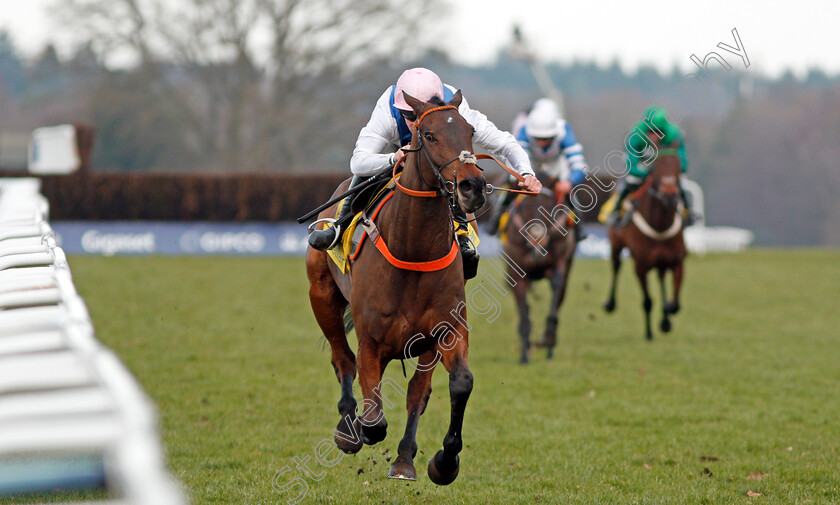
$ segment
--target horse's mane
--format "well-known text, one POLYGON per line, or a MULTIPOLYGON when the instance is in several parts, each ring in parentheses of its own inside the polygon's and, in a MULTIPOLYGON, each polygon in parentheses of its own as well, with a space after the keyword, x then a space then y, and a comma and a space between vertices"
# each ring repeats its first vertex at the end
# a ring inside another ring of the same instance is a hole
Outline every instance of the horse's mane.
POLYGON ((536 176, 539 181, 543 186, 547 186, 550 181, 553 177, 551 176, 545 172, 541 171, 536 172, 536 176))
POLYGON ((435 95, 436 96, 432 96, 429 102, 436 106, 443 106, 447 104, 439 97, 435 95))

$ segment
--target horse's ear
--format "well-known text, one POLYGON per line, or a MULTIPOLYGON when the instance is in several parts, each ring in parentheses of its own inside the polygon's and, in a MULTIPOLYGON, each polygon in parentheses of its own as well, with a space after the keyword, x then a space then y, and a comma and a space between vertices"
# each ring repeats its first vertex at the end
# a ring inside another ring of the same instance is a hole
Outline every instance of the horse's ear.
POLYGON ((423 107, 424 103, 418 99, 413 97, 404 91, 403 92, 403 96, 408 104, 411 106, 415 113, 419 115, 421 110, 423 107))
POLYGON ((462 94, 460 88, 454 95, 452 99, 449 101, 447 105, 451 105, 457 107, 459 107, 462 101, 462 94))

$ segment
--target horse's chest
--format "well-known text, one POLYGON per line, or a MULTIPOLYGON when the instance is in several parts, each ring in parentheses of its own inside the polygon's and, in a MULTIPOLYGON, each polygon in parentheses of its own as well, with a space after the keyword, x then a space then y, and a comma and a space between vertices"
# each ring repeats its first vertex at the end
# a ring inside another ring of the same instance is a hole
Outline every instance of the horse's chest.
POLYGON ((683 243, 675 239, 667 241, 656 241, 649 247, 651 262, 656 265, 660 265, 664 267, 671 267, 675 266, 685 258, 685 247, 683 243))

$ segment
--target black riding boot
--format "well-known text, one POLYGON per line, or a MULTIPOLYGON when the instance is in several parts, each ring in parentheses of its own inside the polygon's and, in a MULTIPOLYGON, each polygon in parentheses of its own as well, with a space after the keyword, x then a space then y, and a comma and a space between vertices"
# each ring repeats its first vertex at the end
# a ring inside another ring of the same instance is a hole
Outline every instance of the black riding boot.
MULTIPOLYGON (((333 226, 320 230, 315 230, 310 233, 308 240, 309 245, 315 249, 323 251, 332 248, 340 242, 344 229, 352 217, 351 207, 352 201, 355 195, 351 195, 343 201, 341 209, 338 216, 333 222, 333 226)), ((362 179, 362 177, 354 175, 348 188, 348 190, 357 185, 362 179)))
POLYGON ((625 181, 620 192, 613 211, 608 220, 608 224, 615 227, 624 225, 626 220, 624 219, 620 220, 622 210, 623 202, 628 196, 638 190, 641 184, 631 183, 625 181))
POLYGON ((698 216, 693 210, 693 202, 690 194, 685 191, 681 184, 680 186, 680 195, 683 201, 684 205, 684 212, 685 226, 691 226, 696 223, 698 216))
POLYGON ((585 226, 582 219, 576 223, 573 227, 573 232, 576 242, 579 242, 587 238, 588 238, 588 234, 585 229, 585 226))
POLYGON ((580 242, 588 237, 583 220, 583 213, 575 206, 574 202, 570 197, 569 204, 578 220, 573 227, 573 232, 576 242, 580 242))
MULTIPOLYGON (((464 276, 465 280, 476 277, 480 256, 477 250, 471 247, 471 242, 467 236, 457 235, 458 242, 460 247, 462 259, 464 276)), ((471 226, 466 222, 467 214, 457 206, 453 209, 453 213, 456 223, 463 223, 455 226, 471 226)))
POLYGON ((511 192, 506 192, 506 193, 499 206, 488 225, 488 233, 495 236, 499 231, 500 221, 502 216, 506 212, 518 194, 511 192))

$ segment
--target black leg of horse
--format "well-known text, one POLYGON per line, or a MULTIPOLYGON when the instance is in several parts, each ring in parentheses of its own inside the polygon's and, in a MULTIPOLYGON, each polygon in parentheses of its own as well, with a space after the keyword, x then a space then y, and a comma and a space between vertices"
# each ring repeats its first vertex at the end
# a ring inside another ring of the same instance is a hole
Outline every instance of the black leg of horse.
MULTIPOLYGON (((437 452, 435 456, 429 461, 428 472, 430 480, 439 485, 447 485, 454 481, 459 472, 459 453, 462 448, 462 428, 465 409, 473 387, 473 376, 468 367, 465 359, 456 359, 446 369, 450 370, 449 385, 451 405, 451 415, 449 429, 443 441, 443 450, 437 452)), ((446 359, 443 365, 447 365, 446 359)))
POLYGON ((389 471, 388 477, 397 479, 416 480, 416 473, 413 461, 417 452, 416 433, 420 418, 425 410, 431 391, 431 381, 433 370, 424 371, 423 367, 431 366, 434 362, 436 354, 431 351, 422 355, 419 360, 419 368, 415 373, 409 383, 406 405, 408 414, 405 433, 398 446, 398 456, 392 464, 389 471))
POLYGON ((559 319, 559 310, 563 302, 565 296, 567 279, 563 272, 558 269, 554 271, 550 278, 552 289, 552 299, 546 325, 546 330, 543 341, 547 349, 547 359, 553 358, 553 350, 556 344, 557 330, 559 319))
POLYGON ((612 277, 609 297, 603 305, 604 309, 607 313, 612 313, 616 307, 616 292, 619 272, 621 265, 621 253, 623 248, 619 248, 613 247, 611 253, 612 277))
POLYGON ((338 404, 338 408, 341 418, 334 432, 334 439, 338 447, 344 452, 350 454, 354 454, 360 450, 363 444, 361 428, 359 421, 356 415, 356 408, 357 404, 353 394, 353 383, 354 377, 351 375, 344 375, 339 380, 341 388, 341 396, 338 404))
POLYGON ((524 278, 513 287, 513 290, 519 314, 519 328, 518 328, 521 344, 520 364, 527 364, 529 360, 530 348, 531 347, 529 337, 531 330, 531 324, 529 316, 529 307, 527 301, 527 294, 530 288, 530 281, 524 278))
POLYGON ((663 333, 667 333, 671 331, 671 323, 669 318, 667 294, 666 289, 666 274, 667 270, 664 268, 658 268, 657 272, 658 274, 661 291, 662 305, 663 312, 660 324, 660 328, 663 333))
POLYGON ((673 315, 678 313, 680 309, 680 292, 684 268, 683 263, 679 263, 673 270, 673 287, 674 291, 673 300, 666 305, 665 309, 668 314, 673 315))
POLYGON ((651 320, 652 300, 649 294, 647 280, 647 271, 644 267, 637 264, 636 271, 642 291, 643 297, 643 309, 645 313, 646 337, 648 340, 652 340, 653 336, 651 328, 651 320))

